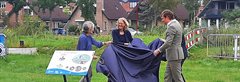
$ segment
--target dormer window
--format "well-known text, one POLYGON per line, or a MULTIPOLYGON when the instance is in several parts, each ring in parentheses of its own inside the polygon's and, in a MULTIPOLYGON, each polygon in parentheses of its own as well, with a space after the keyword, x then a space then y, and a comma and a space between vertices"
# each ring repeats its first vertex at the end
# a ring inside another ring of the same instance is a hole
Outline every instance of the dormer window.
POLYGON ((134 8, 137 4, 137 2, 130 2, 130 8, 134 8))
POLYGON ((0 2, 0 8, 5 8, 6 6, 6 2, 0 2))

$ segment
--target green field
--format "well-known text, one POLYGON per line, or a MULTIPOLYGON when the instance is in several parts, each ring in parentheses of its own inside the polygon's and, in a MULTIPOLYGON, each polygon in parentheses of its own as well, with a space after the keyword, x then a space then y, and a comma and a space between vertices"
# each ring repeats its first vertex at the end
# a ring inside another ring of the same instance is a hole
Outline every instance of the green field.
MULTIPOLYGON (((9 62, 5 62, 2 58, 0 61, 0 66, 1 64, 0 71, 0 82, 63 82, 63 79, 61 75, 47 75, 46 76, 45 71, 49 62, 51 58, 51 55, 40 54, 38 55, 8 55, 7 57, 7 61, 9 62)), ((183 69, 183 72, 187 81, 188 82, 239 82, 240 80, 240 73, 239 75, 240 69, 240 62, 235 62, 231 60, 219 60, 206 58, 206 59, 197 60, 190 59, 186 60, 186 64, 185 62, 183 69)), ((92 64, 93 68, 93 75, 92 82, 106 82, 107 80, 105 76, 101 74, 96 72, 95 68, 97 60, 94 60, 92 64)), ((160 76, 161 82, 163 82, 163 76, 165 68, 166 62, 162 62, 160 70, 160 76)), ((80 76, 67 76, 68 82, 78 82, 80 78, 80 76)))
MULTIPOLYGON (((78 38, 78 36, 60 36, 48 35, 50 36, 42 35, 35 36, 14 36, 8 39, 7 45, 11 47, 19 47, 19 40, 25 40, 25 47, 38 47, 38 53, 33 55, 19 55, 15 54, 15 55, 11 54, 6 56, 7 62, 0 58, 0 82, 63 82, 63 79, 61 75, 46 75, 45 72, 54 50, 75 50, 78 38)), ((189 50, 190 58, 186 60, 186 62, 183 67, 183 72, 187 81, 188 82, 240 82, 240 62, 231 60, 221 59, 216 59, 207 57, 206 47, 198 46, 193 48, 189 50)), ((96 73, 95 66, 98 59, 93 61, 92 65, 93 67, 93 75, 92 82, 106 82, 107 78, 103 75, 99 73, 96 73)), ((135 36, 140 38, 147 44, 160 36, 135 36)), ((163 78, 166 62, 161 62, 160 75, 161 82, 163 82, 163 78)), ((78 82, 81 76, 67 76, 68 82, 78 82)), ((111 40, 110 36, 94 36, 97 40, 106 41, 111 40)), ((100 56, 105 47, 98 49, 97 50, 94 46, 94 50, 96 50, 96 55, 100 56)))

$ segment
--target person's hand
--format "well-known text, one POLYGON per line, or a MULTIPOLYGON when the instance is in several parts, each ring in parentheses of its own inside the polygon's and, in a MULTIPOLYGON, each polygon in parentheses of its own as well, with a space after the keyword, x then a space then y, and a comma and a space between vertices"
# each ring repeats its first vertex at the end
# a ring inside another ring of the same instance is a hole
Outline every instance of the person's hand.
POLYGON ((108 45, 112 43, 112 41, 108 41, 103 43, 105 43, 105 45, 108 45))
POLYGON ((152 53, 156 56, 158 56, 160 53, 161 52, 157 49, 152 53))

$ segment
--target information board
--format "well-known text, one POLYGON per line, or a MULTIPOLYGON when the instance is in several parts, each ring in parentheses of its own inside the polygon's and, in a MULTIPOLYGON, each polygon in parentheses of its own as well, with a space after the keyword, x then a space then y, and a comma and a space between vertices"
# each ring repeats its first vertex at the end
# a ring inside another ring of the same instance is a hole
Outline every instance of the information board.
POLYGON ((47 68, 46 73, 47 74, 52 74, 69 75, 77 75, 82 76, 86 75, 92 61, 94 53, 96 52, 94 51, 55 51, 47 68))

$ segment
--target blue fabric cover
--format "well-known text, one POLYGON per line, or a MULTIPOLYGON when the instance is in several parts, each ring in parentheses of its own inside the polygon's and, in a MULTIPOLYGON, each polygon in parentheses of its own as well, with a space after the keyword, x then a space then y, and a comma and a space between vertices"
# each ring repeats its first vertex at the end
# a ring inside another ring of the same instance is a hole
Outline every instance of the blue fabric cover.
POLYGON ((116 44, 109 45, 105 50, 101 56, 101 57, 97 64, 96 68, 97 72, 98 72, 102 73, 108 77, 108 82, 159 82, 159 69, 162 57, 166 53, 162 53, 162 55, 156 57, 153 54, 153 50, 154 50, 161 46, 163 43, 164 42, 159 39, 157 39, 150 43, 149 46, 147 46, 143 43, 141 39, 134 38, 131 45, 127 46, 116 44))

